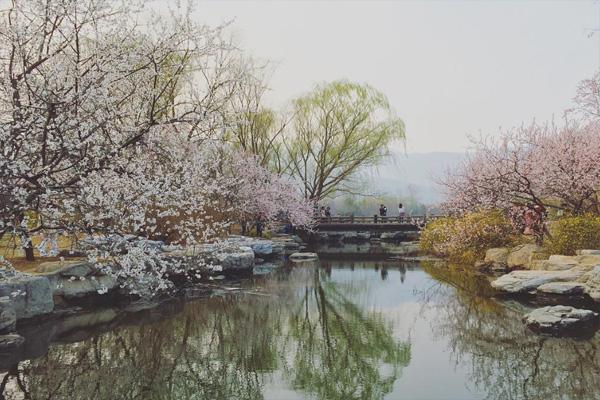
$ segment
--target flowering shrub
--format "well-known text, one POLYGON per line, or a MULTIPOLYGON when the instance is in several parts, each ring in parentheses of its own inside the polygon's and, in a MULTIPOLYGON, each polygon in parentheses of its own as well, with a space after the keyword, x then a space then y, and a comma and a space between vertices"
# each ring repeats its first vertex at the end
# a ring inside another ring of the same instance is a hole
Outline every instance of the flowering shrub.
POLYGON ((497 210, 489 211, 468 212, 459 217, 447 217, 430 222, 421 234, 420 245, 422 250, 440 256, 446 257, 455 262, 473 262, 484 257, 486 249, 513 245, 520 240, 513 226, 503 213, 497 210))
POLYGON ((546 247, 550 253, 555 254, 573 255, 577 249, 600 249, 600 216, 588 214, 585 215, 564 217, 556 221, 553 225, 551 231, 552 236, 546 241, 546 247))

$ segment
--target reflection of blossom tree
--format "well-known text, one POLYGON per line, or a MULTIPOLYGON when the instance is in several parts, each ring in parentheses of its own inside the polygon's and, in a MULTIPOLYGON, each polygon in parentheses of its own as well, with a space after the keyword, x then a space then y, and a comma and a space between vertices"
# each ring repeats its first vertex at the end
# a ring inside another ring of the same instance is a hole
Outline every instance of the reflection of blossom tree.
POLYGON ((290 379, 295 388, 316 394, 326 399, 347 398, 378 399, 389 391, 402 366, 409 362, 409 349, 407 345, 397 344, 380 316, 366 313, 342 294, 333 282, 322 282, 317 270, 305 269, 310 275, 307 292, 294 290, 298 277, 293 275, 291 284, 285 281, 273 284, 277 297, 246 295, 218 297, 187 305, 182 313, 173 318, 134 326, 122 326, 100 335, 95 335, 78 343, 53 345, 45 357, 35 360, 22 362, 4 377, 0 373, 0 399, 90 399, 262 399, 264 382, 272 372, 281 367, 285 370, 284 378, 290 379), (296 349, 294 364, 289 366, 286 357, 289 349, 296 349), (385 364, 391 371, 384 378, 380 368, 385 364), (316 301, 305 297, 309 292, 314 294, 316 301), (316 285, 311 281, 313 272, 316 285))
POLYGON ((437 294, 443 298, 435 303, 439 309, 437 324, 434 328, 438 334, 447 338, 457 363, 470 359, 474 385, 479 389, 488 393, 487 399, 579 399, 583 400, 600 399, 600 335, 585 341, 538 336, 528 331, 521 322, 522 313, 515 307, 500 304, 489 296, 481 296, 482 292, 490 294, 489 287, 478 277, 454 268, 426 266, 427 271, 440 281, 455 282, 456 292, 440 289, 437 294))
POLYGON ((305 289, 302 300, 290 320, 291 336, 296 348, 292 365, 287 367, 287 374, 291 377, 294 387, 314 394, 320 399, 380 399, 392 389, 393 384, 398 377, 402 367, 408 365, 410 358, 410 345, 396 343, 382 317, 375 314, 366 314, 346 297, 334 283, 325 278, 315 269, 313 286, 305 289), (391 370, 385 377, 382 371, 382 363, 388 364, 391 370))

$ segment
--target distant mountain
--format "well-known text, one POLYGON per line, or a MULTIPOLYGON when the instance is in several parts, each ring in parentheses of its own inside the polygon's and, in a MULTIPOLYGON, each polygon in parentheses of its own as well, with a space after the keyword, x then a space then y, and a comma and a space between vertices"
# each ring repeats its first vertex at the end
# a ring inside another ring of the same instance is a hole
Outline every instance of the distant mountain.
POLYGON ((443 200, 441 189, 436 183, 436 178, 441 177, 448 168, 456 167, 465 157, 464 153, 441 152, 421 153, 405 153, 401 151, 395 151, 384 163, 373 170, 369 171, 370 185, 374 192, 383 194, 399 196, 411 196, 426 204, 436 204, 443 200))

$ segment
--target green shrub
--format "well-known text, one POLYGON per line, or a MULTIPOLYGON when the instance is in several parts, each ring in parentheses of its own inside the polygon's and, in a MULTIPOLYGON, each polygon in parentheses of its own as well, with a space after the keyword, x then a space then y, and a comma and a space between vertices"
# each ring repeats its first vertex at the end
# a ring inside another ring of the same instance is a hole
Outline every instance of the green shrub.
POLYGON ((444 257, 454 262, 471 263, 483 258, 487 249, 514 245, 519 242, 519 237, 510 222, 501 211, 493 210, 467 213, 459 217, 449 217, 436 220, 428 224, 421 234, 420 243, 421 249, 429 253, 444 257))
POLYGON ((545 246, 550 254, 556 254, 573 255, 579 249, 600 249, 600 216, 585 214, 587 215, 564 217, 552 223, 551 230, 551 237, 546 240, 545 246))

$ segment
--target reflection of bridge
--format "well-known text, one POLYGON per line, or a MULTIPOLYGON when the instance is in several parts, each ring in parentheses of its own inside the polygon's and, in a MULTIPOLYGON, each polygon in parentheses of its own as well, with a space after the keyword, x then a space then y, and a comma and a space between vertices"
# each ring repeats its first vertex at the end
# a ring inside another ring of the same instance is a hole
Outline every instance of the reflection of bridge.
POLYGON ((315 228, 318 231, 373 231, 386 232, 416 231, 430 221, 442 217, 437 215, 427 215, 423 216, 408 216, 401 218, 397 216, 343 216, 321 217, 315 228))

